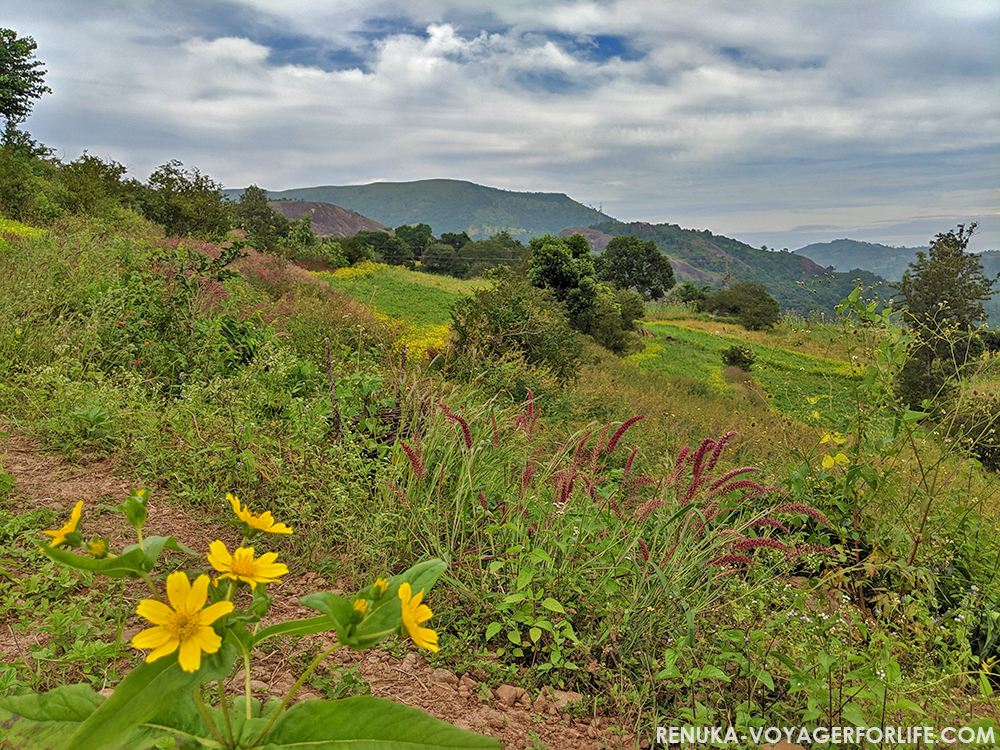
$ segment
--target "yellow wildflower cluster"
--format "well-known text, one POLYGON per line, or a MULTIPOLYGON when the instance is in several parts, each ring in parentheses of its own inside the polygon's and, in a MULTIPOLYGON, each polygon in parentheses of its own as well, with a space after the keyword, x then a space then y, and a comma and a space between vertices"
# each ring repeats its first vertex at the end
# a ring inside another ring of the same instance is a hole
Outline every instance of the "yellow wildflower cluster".
POLYGON ((338 279, 348 280, 369 277, 374 275, 381 270, 388 268, 387 264, 365 261, 356 265, 342 268, 333 271, 331 275, 338 279))
POLYGON ((35 237, 44 233, 44 230, 29 226, 17 221, 6 219, 0 216, 0 236, 5 235, 11 235, 21 237, 35 237))

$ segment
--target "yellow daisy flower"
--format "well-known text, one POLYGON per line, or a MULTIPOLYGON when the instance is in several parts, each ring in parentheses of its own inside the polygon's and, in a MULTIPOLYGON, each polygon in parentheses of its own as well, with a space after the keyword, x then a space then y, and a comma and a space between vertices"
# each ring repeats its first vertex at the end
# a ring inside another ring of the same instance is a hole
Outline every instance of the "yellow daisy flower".
POLYGON ((432 629, 421 627, 420 623, 424 622, 432 617, 432 612, 427 605, 421 604, 423 590, 411 597, 411 585, 406 582, 399 586, 398 595, 401 600, 402 618, 403 625, 413 641, 419 647, 426 648, 434 652, 438 651, 437 643, 438 639, 437 633, 432 629))
POLYGON ((249 526, 250 530, 256 530, 269 533, 292 534, 293 530, 284 524, 275 522, 270 511, 257 515, 250 512, 247 506, 242 506, 238 498, 227 492, 226 498, 230 503, 234 511, 239 518, 249 526))
POLYGON ((64 526, 57 530, 47 530, 42 532, 53 537, 50 547, 57 547, 67 542, 67 537, 72 534, 76 533, 79 522, 81 518, 83 502, 82 500, 77 502, 72 512, 71 518, 64 526))
POLYGON ((231 556, 222 540, 215 540, 210 545, 210 551, 207 557, 209 563, 217 570, 221 572, 220 579, 227 578, 248 583, 253 590, 258 583, 269 583, 276 582, 279 576, 288 573, 287 565, 276 563, 277 553, 266 553, 254 559, 254 548, 238 548, 231 556))
POLYGON ((373 589, 377 592, 377 596, 380 597, 385 594, 385 593, 388 588, 388 583, 385 578, 378 577, 373 585, 373 589))
POLYGON ((93 557, 99 559, 103 558, 107 555, 108 549, 108 544, 103 540, 95 537, 87 546, 87 553, 93 557))
POLYGON ((233 611, 233 602, 221 601, 204 608, 210 578, 206 575, 200 575, 192 585, 184 572, 178 571, 168 575, 166 586, 170 606, 152 599, 142 599, 137 608, 137 613, 157 626, 142 631, 133 637, 131 644, 138 649, 154 648, 146 657, 146 662, 152 662, 179 649, 179 663, 183 671, 194 672, 200 668, 202 650, 209 654, 218 652, 223 640, 210 626, 215 620, 233 611))

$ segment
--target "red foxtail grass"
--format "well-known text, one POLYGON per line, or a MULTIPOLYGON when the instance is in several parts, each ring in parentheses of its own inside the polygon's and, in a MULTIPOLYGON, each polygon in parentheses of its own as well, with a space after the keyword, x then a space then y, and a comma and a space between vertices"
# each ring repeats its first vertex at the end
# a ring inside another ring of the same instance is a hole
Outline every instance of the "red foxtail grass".
POLYGON ((397 498, 404 507, 409 507, 409 502, 406 496, 399 487, 390 481, 386 480, 384 484, 391 489, 397 498))
POLYGON ((828 519, 819 511, 807 505, 794 503, 788 503, 774 507, 767 514, 782 514, 801 513, 809 516, 826 527, 830 526, 828 519))
POLYGON ((629 457, 626 462, 623 473, 623 481, 628 479, 628 476, 631 470, 634 460, 639 449, 637 447, 632 450, 629 457))
POLYGON ((413 471, 419 479, 423 480, 426 476, 426 469, 423 458, 422 452, 422 448, 419 442, 415 441, 415 447, 412 447, 405 442, 401 440, 400 443, 403 450, 410 462, 413 471))
POLYGON ((526 406, 518 416, 515 425, 515 429, 523 429, 529 442, 532 440, 539 414, 536 408, 532 389, 527 388, 528 398, 526 406))
POLYGON ((442 407, 445 411, 446 417, 460 425, 462 432, 464 441, 467 448, 471 450, 472 444, 472 437, 470 428, 466 420, 462 417, 449 411, 447 407, 442 404, 442 407))
POLYGON ((639 421, 645 418, 646 415, 636 415, 626 420, 613 434, 604 449, 604 452, 609 454, 614 451, 625 432, 632 426, 639 421))
POLYGON ((645 563, 649 561, 649 551, 647 546, 643 539, 639 537, 638 544, 645 563))
POLYGON ((500 444, 500 438, 497 424, 495 415, 491 413, 490 416, 492 427, 492 448, 499 448, 500 444))

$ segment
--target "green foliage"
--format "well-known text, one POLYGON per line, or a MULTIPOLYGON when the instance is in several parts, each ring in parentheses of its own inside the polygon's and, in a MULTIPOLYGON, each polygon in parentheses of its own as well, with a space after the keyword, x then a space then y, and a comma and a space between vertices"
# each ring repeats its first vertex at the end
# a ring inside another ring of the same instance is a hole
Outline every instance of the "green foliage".
POLYGON ((720 290, 697 302, 699 312, 712 312, 736 317, 742 326, 751 331, 769 329, 780 320, 780 307, 777 301, 769 295, 764 285, 746 281, 739 281, 730 289, 720 290))
POLYGON ((611 284, 620 289, 635 289, 646 302, 661 299, 674 285, 674 276, 673 269, 668 259, 658 249, 655 242, 651 240, 643 241, 634 236, 617 236, 610 240, 602 255, 596 259, 597 278, 611 284))
POLYGON ((928 253, 918 252, 916 260, 908 266, 897 288, 905 310, 907 323, 941 334, 951 327, 967 332, 986 316, 982 302, 990 299, 995 281, 984 274, 982 264, 978 256, 965 252, 977 225, 973 223, 967 228, 960 224, 956 230, 938 234, 928 253))
POLYGON ((433 232, 430 225, 423 223, 410 225, 406 224, 396 227, 394 231, 395 236, 407 244, 416 257, 420 257, 425 249, 433 240, 433 232))
POLYGON ((230 213, 220 191, 221 186, 195 168, 187 170, 179 160, 171 160, 152 172, 146 184, 132 183, 136 205, 146 217, 163 227, 168 235, 178 237, 190 236, 212 238, 221 238, 231 229, 230 213))
POLYGON ((392 236, 385 232, 369 231, 362 231, 350 238, 354 242, 366 249, 363 253, 365 257, 371 257, 378 261, 393 265, 407 265, 412 266, 414 255, 409 246, 401 238, 392 236))
POLYGON ((562 308, 547 291, 536 288, 520 277, 502 267, 493 273, 489 288, 475 290, 472 297, 464 297, 455 304, 451 313, 456 347, 465 356, 475 359, 481 357, 501 359, 513 351, 518 353, 531 365, 548 369, 561 380, 567 380, 575 376, 581 352, 581 346, 562 308))
POLYGON ((686 303, 699 301, 707 298, 710 292, 710 287, 706 285, 698 287, 692 280, 686 280, 672 290, 672 295, 681 301, 686 303))
POLYGON ((256 249, 274 252, 283 238, 289 237, 290 223, 286 217, 269 206, 266 191, 255 185, 250 185, 244 190, 232 212, 234 225, 246 231, 246 238, 256 249))
POLYGON ((47 71, 42 69, 43 63, 35 59, 34 53, 38 45, 31 36, 18 38, 17 31, 0 27, 0 113, 8 123, 3 142, 8 143, 8 136, 12 131, 14 126, 24 121, 30 113, 34 100, 40 99, 45 93, 51 93, 51 89, 44 84, 44 77, 47 71))
POLYGON ((756 358, 755 354, 751 348, 740 345, 734 345, 722 351, 722 361, 726 366, 735 367, 745 371, 749 372, 756 358))

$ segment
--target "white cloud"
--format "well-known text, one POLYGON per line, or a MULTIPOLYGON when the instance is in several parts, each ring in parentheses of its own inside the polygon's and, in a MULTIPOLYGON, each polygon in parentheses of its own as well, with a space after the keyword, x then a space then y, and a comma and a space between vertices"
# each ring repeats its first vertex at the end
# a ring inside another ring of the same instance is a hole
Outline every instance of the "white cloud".
POLYGON ((4 24, 36 37, 55 94, 39 103, 28 127, 71 159, 84 149, 128 163, 141 177, 168 158, 178 158, 228 185, 255 183, 274 188, 449 176, 513 189, 559 191, 623 218, 673 222, 707 217, 733 233, 816 224, 868 226, 880 210, 894 221, 995 207, 995 159, 1000 120, 995 44, 1000 8, 996 3, 946 0, 816 3, 720 0, 692 3, 627 0, 616 2, 337 2, 127 3, 48 0, 24 4, 0 0, 4 24), (341 53, 347 62, 337 66, 327 61, 341 53))

